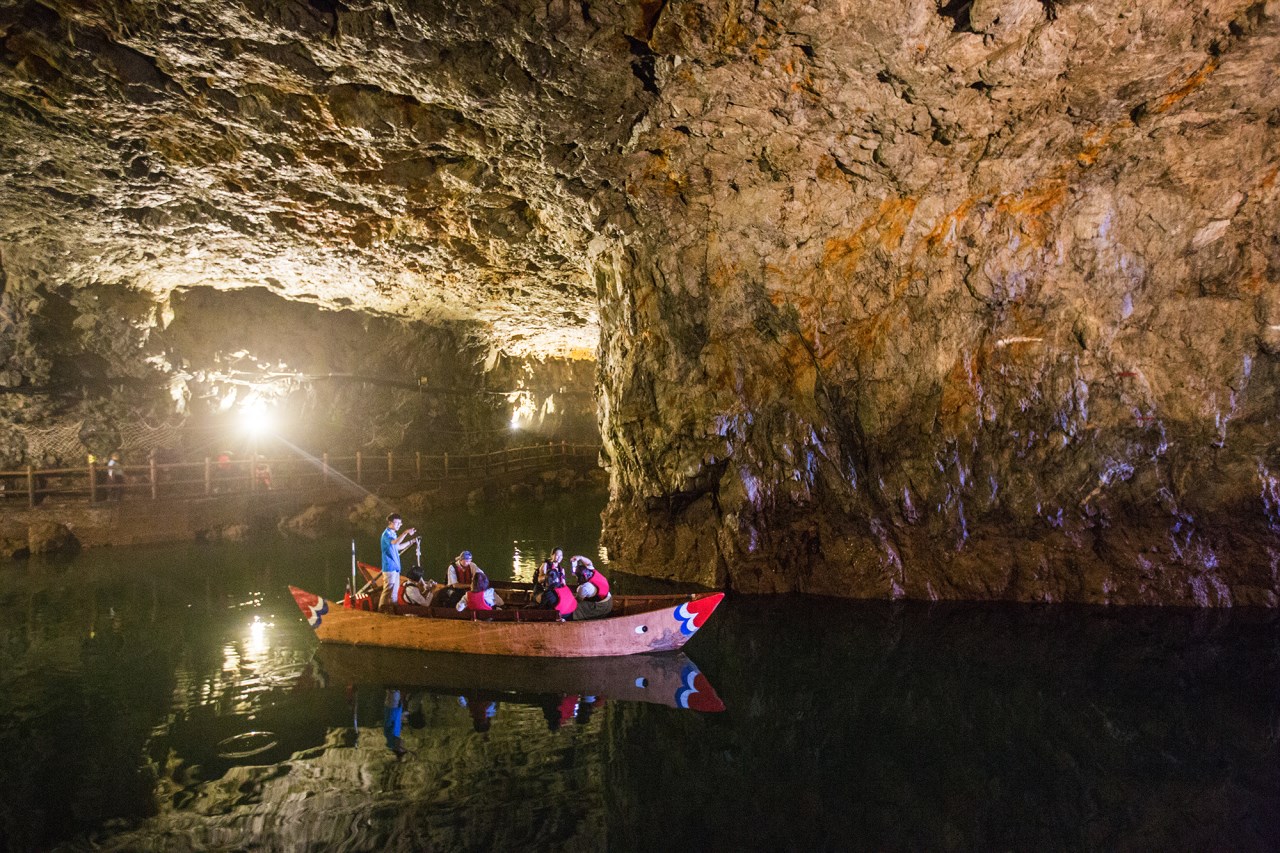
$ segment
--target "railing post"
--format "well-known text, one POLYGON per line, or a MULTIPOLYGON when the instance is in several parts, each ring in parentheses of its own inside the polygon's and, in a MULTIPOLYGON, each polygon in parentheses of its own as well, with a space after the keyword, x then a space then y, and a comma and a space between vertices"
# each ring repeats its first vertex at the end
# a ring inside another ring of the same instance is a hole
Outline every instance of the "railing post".
POLYGON ((362 484, 362 452, 358 450, 356 452, 356 480, 357 484, 362 484))
POLYGON ((442 479, 447 480, 449 475, 449 456, 447 452, 443 454, 443 475, 442 479))
POLYGON ((35 479, 33 466, 29 464, 27 467, 27 482, 28 492, 29 508, 34 508, 36 504, 35 499, 35 479))
POLYGON ((151 497, 152 501, 157 499, 157 464, 154 449, 149 453, 149 474, 151 497))
POLYGON ((415 451, 415 465, 416 479, 420 481, 422 479, 421 456, 421 451, 415 451))
POLYGON ((97 502, 97 484, 96 469, 97 471, 96 461, 90 461, 88 467, 90 499, 92 505, 97 502))
POLYGON ((393 451, 387 451, 387 472, 388 476, 387 481, 388 483, 393 482, 393 451))
POLYGON ((204 460, 204 490, 205 496, 209 496, 212 491, 212 462, 210 458, 206 456, 204 460))
POLYGON ((330 476, 329 455, 327 451, 322 454, 322 468, 323 484, 327 486, 330 476))

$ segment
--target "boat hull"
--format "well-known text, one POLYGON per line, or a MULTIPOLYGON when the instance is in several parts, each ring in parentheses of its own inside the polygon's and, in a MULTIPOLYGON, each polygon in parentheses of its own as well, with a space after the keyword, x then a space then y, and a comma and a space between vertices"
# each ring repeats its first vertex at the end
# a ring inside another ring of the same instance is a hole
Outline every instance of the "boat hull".
POLYGON ((723 593, 671 596, 616 597, 615 609, 624 613, 593 620, 557 622, 490 621, 387 614, 347 608, 290 585, 291 594, 321 642, 484 655, 560 658, 604 657, 679 650, 703 624, 723 599, 723 593), (646 609, 637 610, 642 601, 646 609))

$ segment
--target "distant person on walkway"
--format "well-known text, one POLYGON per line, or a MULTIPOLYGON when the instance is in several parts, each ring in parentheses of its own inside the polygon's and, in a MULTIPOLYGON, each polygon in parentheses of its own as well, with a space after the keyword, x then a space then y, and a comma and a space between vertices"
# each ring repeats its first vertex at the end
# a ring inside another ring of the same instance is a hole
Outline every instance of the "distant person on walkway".
POLYGON ((256 458, 254 470, 254 475, 259 487, 271 491, 273 487, 271 470, 269 464, 260 456, 256 458))
POLYGON ((107 465, 107 477, 109 489, 109 499, 117 501, 122 500, 125 480, 125 475, 119 451, 111 453, 107 465))
POLYGON ((227 449, 219 452, 216 458, 215 478, 218 482, 213 488, 213 492, 222 493, 226 488, 225 481, 229 480, 233 474, 232 455, 227 449))
POLYGON ((570 558, 570 566, 577 579, 576 595, 578 604, 572 618, 576 620, 583 620, 597 618, 608 615, 611 611, 613 605, 609 582, 605 576, 595 568, 591 560, 584 556, 576 555, 570 558))
POLYGON ((399 594, 401 563, 400 554, 414 543, 413 536, 417 528, 410 528, 400 533, 403 522, 400 514, 392 513, 387 518, 387 525, 381 536, 381 566, 383 581, 383 590, 379 603, 379 611, 393 611, 399 594))
POLYGON ((547 588, 547 578, 550 572, 562 569, 562 563, 565 555, 562 548, 556 547, 536 571, 533 582, 535 598, 547 588))

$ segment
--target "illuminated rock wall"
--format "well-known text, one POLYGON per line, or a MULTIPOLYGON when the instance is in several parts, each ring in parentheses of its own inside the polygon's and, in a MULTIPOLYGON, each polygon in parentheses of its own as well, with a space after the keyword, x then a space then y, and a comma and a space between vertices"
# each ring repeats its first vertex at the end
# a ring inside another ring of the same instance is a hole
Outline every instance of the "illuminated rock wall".
POLYGON ((1280 165, 1279 22, 1271 4, 1221 3, 1192 10, 1177 4, 1015 2, 951 4, 951 18, 925 3, 774 7, 747 15, 730 4, 671 4, 648 40, 659 61, 658 100, 644 121, 627 174, 643 237, 599 252, 595 269, 602 297, 601 408, 615 491, 607 516, 611 554, 661 574, 752 591, 795 590, 856 596, 1198 604, 1277 604, 1280 553, 1276 438, 1280 249, 1275 223, 1280 165))
POLYGON ((1274 3, 1090 0, 854 1, 799 4, 696 0, 643 3, 204 2, 154 4, 9 1, 0 17, 0 259, 55 295, 39 306, 5 294, 6 355, 40 364, 47 341, 21 333, 97 286, 141 290, 158 303, 187 289, 260 287, 296 302, 477 331, 487 370, 503 358, 585 359, 598 338, 598 408, 613 485, 606 535, 613 554, 636 570, 747 590, 800 590, 858 596, 1228 604, 1280 604, 1280 490, 1274 424, 1280 332, 1280 246, 1275 225, 1280 190, 1280 15, 1274 3))

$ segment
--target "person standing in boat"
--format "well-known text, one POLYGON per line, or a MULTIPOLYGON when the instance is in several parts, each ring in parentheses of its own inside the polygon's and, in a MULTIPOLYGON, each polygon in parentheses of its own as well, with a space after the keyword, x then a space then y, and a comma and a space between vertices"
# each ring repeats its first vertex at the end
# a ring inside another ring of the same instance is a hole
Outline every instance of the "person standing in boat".
POLYGON ((403 522, 402 517, 395 512, 387 516, 387 525, 381 536, 381 566, 383 581, 383 590, 379 602, 379 611, 394 611, 395 604, 398 600, 400 583, 400 554, 417 540, 410 538, 416 533, 416 528, 410 528, 400 533, 403 522))
POLYGON ((575 555, 570 560, 570 566, 577 580, 576 596, 579 602, 572 618, 576 620, 583 620, 603 617, 611 612, 613 603, 608 579, 595 568, 591 560, 585 556, 575 555))
POLYGON ((563 549, 557 546, 536 571, 534 577, 534 594, 535 598, 548 587, 547 580, 549 574, 553 571, 562 571, 562 564, 564 557, 563 549))

